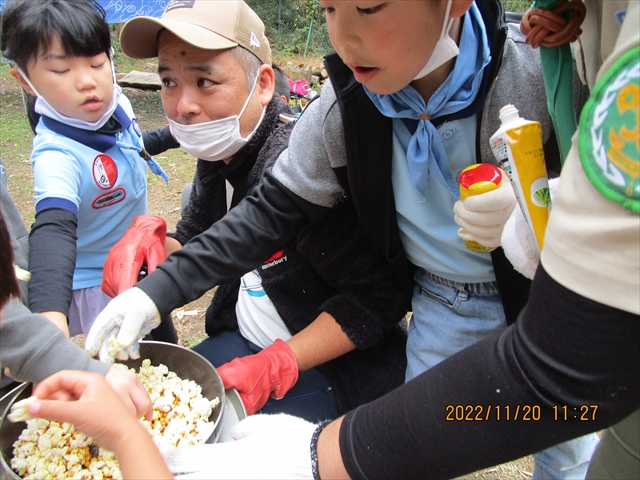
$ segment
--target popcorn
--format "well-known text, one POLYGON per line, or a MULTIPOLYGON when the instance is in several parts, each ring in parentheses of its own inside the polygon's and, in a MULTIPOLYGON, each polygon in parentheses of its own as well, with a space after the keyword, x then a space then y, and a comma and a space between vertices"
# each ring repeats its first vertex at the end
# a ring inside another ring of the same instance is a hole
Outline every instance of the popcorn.
POLYGON ((115 335, 111 335, 108 339, 107 344, 107 350, 108 354, 112 357, 114 357, 122 350, 122 346, 117 342, 117 338, 115 335))
MULTIPOLYGON (((37 398, 31 397, 14 404, 8 417, 12 421, 27 421, 27 426, 14 444, 11 466, 21 477, 29 479, 54 479, 58 478, 91 479, 123 479, 114 453, 95 446, 91 438, 76 430, 72 424, 53 422, 41 418, 31 419, 27 412, 28 405, 37 398)), ((157 447, 162 450, 182 446, 189 446, 204 443, 213 431, 215 424, 207 420, 220 401, 219 397, 211 401, 203 396, 201 387, 193 381, 181 379, 164 365, 152 366, 149 359, 144 359, 137 375, 149 393, 154 408, 152 421, 140 420, 152 436, 157 447)), ((127 366, 115 364, 123 369, 127 366)))
POLYGON ((15 423, 16 422, 29 420, 33 418, 28 412, 28 406, 32 403, 37 400, 38 397, 32 396, 28 398, 19 401, 12 405, 10 413, 7 416, 8 420, 15 423))

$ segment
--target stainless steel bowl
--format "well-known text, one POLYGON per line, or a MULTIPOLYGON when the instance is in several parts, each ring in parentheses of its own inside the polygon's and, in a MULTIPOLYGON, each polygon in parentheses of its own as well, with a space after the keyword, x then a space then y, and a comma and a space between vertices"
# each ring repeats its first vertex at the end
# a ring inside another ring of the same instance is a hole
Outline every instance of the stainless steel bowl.
MULTIPOLYGON (((214 430, 206 443, 216 443, 220 435, 225 403, 225 390, 221 377, 213 366, 202 356, 192 350, 177 345, 152 341, 140 341, 140 359, 121 362, 129 367, 138 370, 143 360, 149 358, 152 365, 164 364, 181 378, 191 380, 202 386, 202 395, 211 400, 218 397, 221 401, 214 409, 209 419, 214 425, 214 430)), ((12 457, 13 445, 26 426, 26 422, 11 423, 6 417, 13 404, 31 395, 32 385, 26 383, 17 387, 0 400, 0 478, 21 479, 10 469, 10 462, 12 457)))

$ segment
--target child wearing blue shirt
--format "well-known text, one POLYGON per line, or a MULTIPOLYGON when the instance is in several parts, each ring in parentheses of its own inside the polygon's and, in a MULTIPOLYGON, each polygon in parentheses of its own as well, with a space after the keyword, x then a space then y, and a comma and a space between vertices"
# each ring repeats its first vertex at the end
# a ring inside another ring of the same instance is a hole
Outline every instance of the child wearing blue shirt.
MULTIPOLYGON (((16 65, 9 71, 27 92, 37 98, 33 109, 41 117, 36 127, 31 158, 35 185, 36 219, 31 229, 29 261, 32 279, 29 285, 29 307, 35 313, 43 313, 69 336, 88 332, 95 318, 110 299, 100 288, 103 265, 109 251, 137 215, 147 214, 147 190, 146 167, 167 180, 166 175, 145 150, 142 135, 130 103, 115 81, 110 33, 103 8, 93 0, 50 0, 43 2, 16 0, 7 4, 3 15, 2 54, 16 65)), ((168 128, 153 138, 156 153, 175 146, 168 128)), ((163 332, 155 332, 158 340, 177 341, 171 322, 163 332)))

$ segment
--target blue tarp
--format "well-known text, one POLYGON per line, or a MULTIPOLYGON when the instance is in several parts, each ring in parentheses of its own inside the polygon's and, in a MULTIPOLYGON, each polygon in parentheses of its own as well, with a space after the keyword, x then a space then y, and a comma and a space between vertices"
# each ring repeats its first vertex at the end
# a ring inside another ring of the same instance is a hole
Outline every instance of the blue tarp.
MULTIPOLYGON (((138 16, 147 16, 160 17, 162 14, 169 0, 97 0, 107 13, 107 21, 110 23, 120 23, 125 22, 131 18, 138 16)), ((0 0, 0 15, 4 10, 4 6, 7 0, 0 0)))

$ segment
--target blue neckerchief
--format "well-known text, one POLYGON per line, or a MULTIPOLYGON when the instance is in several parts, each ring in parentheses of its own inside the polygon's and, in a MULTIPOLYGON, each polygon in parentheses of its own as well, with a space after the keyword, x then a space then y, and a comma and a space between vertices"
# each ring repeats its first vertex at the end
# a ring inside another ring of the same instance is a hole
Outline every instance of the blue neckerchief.
MULTIPOLYGON (((47 116, 41 115, 42 120, 48 128, 56 133, 60 134, 86 146, 98 151, 104 152, 116 145, 116 138, 115 134, 107 134, 96 131, 85 130, 68 125, 47 116)), ((114 115, 121 125, 123 130, 128 128, 131 124, 131 120, 124 110, 121 105, 117 105, 114 115)))
POLYGON ((491 57, 485 27, 475 2, 464 17, 459 47, 460 51, 453 70, 443 83, 432 96, 427 104, 417 91, 410 85, 395 93, 387 95, 375 94, 364 87, 366 92, 381 113, 387 117, 394 118, 419 120, 417 129, 408 145, 407 158, 413 182, 420 192, 424 192, 431 174, 448 189, 455 199, 459 199, 459 189, 451 171, 445 151, 436 128, 431 121, 420 118, 426 114, 432 119, 460 111, 472 104, 477 95, 482 82, 484 68, 489 64, 491 57))
MULTIPOLYGON (((85 130, 68 125, 41 114, 41 119, 50 130, 73 140, 88 147, 101 152, 105 152, 116 145, 116 132, 112 133, 102 133, 98 131, 85 130)), ((118 121, 122 127, 119 131, 128 129, 132 122, 122 106, 118 105, 113 115, 118 121)), ((159 164, 149 157, 146 161, 149 168, 153 173, 162 177, 168 185, 168 176, 159 164)), ((120 144, 120 148, 134 148, 133 146, 120 144)), ((142 150, 139 148, 135 147, 138 152, 142 150)))

